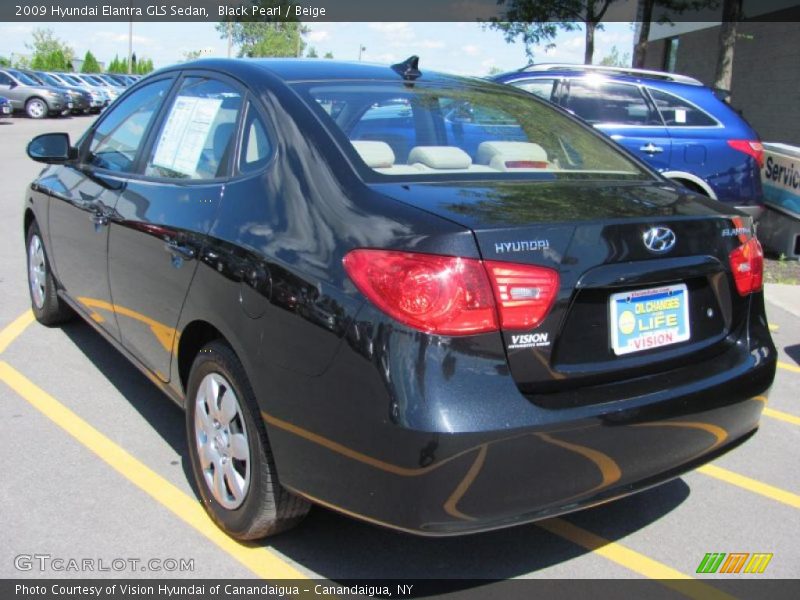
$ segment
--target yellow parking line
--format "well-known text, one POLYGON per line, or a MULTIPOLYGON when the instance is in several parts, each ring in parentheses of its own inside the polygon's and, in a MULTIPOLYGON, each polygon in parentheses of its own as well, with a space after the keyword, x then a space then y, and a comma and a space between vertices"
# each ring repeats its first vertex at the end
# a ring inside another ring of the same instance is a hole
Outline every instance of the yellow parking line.
POLYGON ((665 586, 675 590, 688 597, 698 600, 732 600, 731 596, 712 586, 697 580, 690 576, 615 542, 611 541, 581 528, 561 518, 556 518, 536 523, 540 528, 561 537, 643 576, 657 580, 665 586))
POLYGON ((4 361, 0 361, 0 379, 45 416, 98 456, 128 480, 145 492, 175 515, 241 563, 257 576, 266 579, 308 579, 305 575, 268 549, 260 546, 240 544, 221 531, 209 518, 199 502, 182 491, 152 470, 100 432, 4 361))
POLYGON ((34 320, 34 316, 32 311, 28 310, 0 331, 0 354, 2 354, 8 347, 34 320))
POLYGON ((763 410, 763 414, 768 417, 780 420, 796 425, 800 425, 800 417, 781 411, 779 411, 768 407, 763 410))
POLYGON ((744 489, 790 506, 794 508, 800 508, 800 495, 795 494, 782 489, 714 465, 708 464, 698 468, 697 472, 707 475, 744 489))
POLYGON ((790 364, 790 363, 783 362, 778 360, 777 365, 777 366, 782 369, 797 373, 800 373, 800 366, 790 364))

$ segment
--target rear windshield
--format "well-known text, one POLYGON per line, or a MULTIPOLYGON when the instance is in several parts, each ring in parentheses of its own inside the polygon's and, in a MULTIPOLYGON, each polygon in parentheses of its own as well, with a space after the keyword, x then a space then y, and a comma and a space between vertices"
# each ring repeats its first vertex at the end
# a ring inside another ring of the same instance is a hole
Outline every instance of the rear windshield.
POLYGON ((617 149, 612 142, 544 103, 526 94, 479 86, 431 87, 422 84, 406 85, 402 83, 318 83, 295 84, 295 88, 309 103, 335 135, 345 137, 366 166, 384 176, 410 178, 447 176, 454 174, 493 178, 551 179, 565 177, 631 179, 648 179, 652 177, 617 149))

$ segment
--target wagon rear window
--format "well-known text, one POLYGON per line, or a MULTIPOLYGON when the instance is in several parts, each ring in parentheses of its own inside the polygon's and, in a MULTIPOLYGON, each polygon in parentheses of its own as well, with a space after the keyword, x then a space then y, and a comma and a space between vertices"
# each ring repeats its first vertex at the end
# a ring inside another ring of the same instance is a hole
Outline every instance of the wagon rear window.
POLYGON ((296 85, 337 136, 345 136, 362 162, 374 172, 389 176, 433 176, 453 174, 471 174, 495 177, 518 176, 532 178, 576 174, 606 175, 616 178, 645 178, 650 177, 610 142, 544 103, 528 96, 475 86, 437 88, 419 84, 409 87, 401 83, 327 84, 296 85))

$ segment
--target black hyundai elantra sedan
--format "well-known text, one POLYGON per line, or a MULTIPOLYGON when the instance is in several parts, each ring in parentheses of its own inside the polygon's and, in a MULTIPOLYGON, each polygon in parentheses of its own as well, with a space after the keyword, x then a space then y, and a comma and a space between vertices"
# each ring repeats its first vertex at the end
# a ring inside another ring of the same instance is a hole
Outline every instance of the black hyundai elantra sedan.
POLYGON ((189 457, 203 504, 219 526, 235 538, 252 539, 277 533, 299 522, 314 502, 377 524, 425 535, 459 534, 515 525, 587 507, 665 482, 735 447, 755 432, 777 363, 765 315, 762 285, 763 254, 749 217, 673 184, 573 116, 522 91, 486 82, 428 72, 414 57, 394 67, 297 60, 206 60, 169 67, 134 84, 73 144, 65 134, 39 135, 27 148, 32 159, 48 164, 25 193, 24 227, 33 313, 42 324, 54 326, 77 313, 185 410, 189 457))

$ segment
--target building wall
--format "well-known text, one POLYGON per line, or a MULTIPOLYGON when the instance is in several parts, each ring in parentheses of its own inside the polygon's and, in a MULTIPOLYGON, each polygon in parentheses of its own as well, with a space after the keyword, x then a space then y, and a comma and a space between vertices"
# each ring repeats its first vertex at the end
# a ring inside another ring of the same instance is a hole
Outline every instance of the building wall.
MULTIPOLYGON (((739 37, 735 46, 732 86, 732 103, 756 130, 764 141, 779 142, 800 146, 800 25, 796 13, 786 14, 772 13, 770 22, 741 22, 738 27, 739 37)), ((713 82, 717 57, 719 25, 679 35, 676 72, 695 77, 710 86, 713 82)), ((646 68, 664 69, 665 40, 660 39, 648 43, 646 68)))

